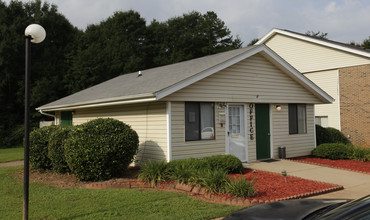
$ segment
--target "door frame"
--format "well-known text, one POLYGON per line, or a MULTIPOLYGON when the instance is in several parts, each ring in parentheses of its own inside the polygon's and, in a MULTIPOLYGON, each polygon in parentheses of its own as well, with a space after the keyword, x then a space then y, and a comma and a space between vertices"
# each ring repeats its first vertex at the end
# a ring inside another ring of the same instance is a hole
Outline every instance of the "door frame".
POLYGON ((246 160, 241 162, 247 162, 248 160, 249 153, 248 152, 248 139, 249 141, 248 133, 249 127, 247 121, 247 104, 243 103, 228 103, 226 104, 225 115, 225 152, 226 154, 230 154, 230 146, 229 141, 230 143, 230 138, 228 134, 229 124, 229 106, 243 106, 244 118, 244 132, 245 138, 244 142, 246 149, 246 154, 245 156, 246 160))

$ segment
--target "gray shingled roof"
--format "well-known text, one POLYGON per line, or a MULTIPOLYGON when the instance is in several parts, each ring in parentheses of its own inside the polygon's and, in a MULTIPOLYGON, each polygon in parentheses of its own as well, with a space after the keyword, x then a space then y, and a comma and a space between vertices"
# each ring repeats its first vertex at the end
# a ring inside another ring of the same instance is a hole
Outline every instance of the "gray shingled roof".
POLYGON ((141 71, 142 76, 138 77, 138 72, 122 75, 96 85, 68 96, 42 106, 38 107, 37 110, 45 110, 65 106, 71 106, 83 104, 90 104, 108 101, 124 100, 131 96, 140 97, 154 97, 155 93, 181 82, 186 79, 202 72, 208 69, 221 64, 258 46, 252 46, 208 56, 173 64, 141 71))

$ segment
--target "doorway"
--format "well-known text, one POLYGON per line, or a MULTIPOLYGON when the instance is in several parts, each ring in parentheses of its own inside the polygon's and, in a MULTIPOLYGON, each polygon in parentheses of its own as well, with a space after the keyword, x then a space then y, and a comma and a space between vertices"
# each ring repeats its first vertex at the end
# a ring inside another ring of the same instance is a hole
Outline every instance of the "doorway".
POLYGON ((270 142, 270 108, 269 104, 256 104, 255 106, 256 122, 256 142, 257 160, 266 159, 272 158, 271 157, 271 152, 270 154, 271 149, 270 142))
POLYGON ((245 109, 244 105, 229 105, 228 108, 228 114, 227 121, 228 119, 227 128, 228 143, 229 149, 229 154, 233 155, 237 157, 242 161, 246 161, 247 159, 246 133, 245 122, 245 109))

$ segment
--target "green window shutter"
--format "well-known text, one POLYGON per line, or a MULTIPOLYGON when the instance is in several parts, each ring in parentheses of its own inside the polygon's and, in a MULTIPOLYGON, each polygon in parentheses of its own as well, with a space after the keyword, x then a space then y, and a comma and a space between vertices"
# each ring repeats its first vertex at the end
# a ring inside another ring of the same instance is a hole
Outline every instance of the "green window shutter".
POLYGON ((63 111, 65 112, 61 112, 61 125, 72 125, 72 112, 70 111, 63 111))

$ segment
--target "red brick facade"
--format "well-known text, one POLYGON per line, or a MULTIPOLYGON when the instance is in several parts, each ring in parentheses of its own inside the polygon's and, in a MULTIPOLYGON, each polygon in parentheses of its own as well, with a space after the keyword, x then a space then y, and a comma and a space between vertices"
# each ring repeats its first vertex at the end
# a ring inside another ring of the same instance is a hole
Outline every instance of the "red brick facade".
POLYGON ((363 65, 339 69, 340 106, 341 130, 346 136, 349 135, 351 136, 350 140, 354 145, 370 147, 370 64, 366 65, 363 65))

